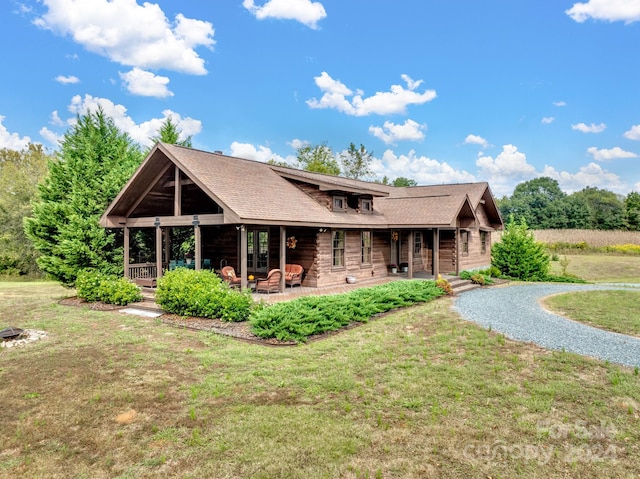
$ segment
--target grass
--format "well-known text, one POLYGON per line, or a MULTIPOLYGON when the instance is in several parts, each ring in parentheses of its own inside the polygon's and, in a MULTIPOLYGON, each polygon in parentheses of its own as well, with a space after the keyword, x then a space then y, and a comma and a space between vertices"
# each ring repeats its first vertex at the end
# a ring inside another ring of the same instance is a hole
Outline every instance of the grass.
POLYGON ((637 314, 640 310, 640 291, 585 291, 555 295, 545 299, 544 303, 550 309, 572 319, 615 332, 640 336, 640 318, 637 314))
POLYGON ((49 338, 19 349, 0 350, 0 408, 9 413, 0 429, 0 477, 81 477, 102 478, 201 477, 224 478, 350 478, 583 477, 631 477, 638 473, 637 459, 640 449, 640 379, 638 370, 515 342, 461 320, 451 309, 450 297, 391 313, 323 340, 295 347, 271 347, 249 344, 216 335, 171 328, 150 319, 58 305, 53 299, 66 291, 50 283, 0 284, 0 305, 3 324, 47 330, 49 338))
MULTIPOLYGON (((588 281, 597 282, 625 282, 640 283, 640 256, 624 256, 604 254, 593 255, 577 254, 575 255, 559 255, 560 260, 564 258, 568 259, 567 273, 572 274, 588 281)), ((560 261, 552 261, 551 264, 551 274, 562 274, 560 261)))

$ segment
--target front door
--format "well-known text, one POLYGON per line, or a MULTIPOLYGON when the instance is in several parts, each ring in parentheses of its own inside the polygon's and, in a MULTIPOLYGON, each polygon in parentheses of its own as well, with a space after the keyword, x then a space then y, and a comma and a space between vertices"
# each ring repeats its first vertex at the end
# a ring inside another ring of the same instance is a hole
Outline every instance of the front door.
POLYGON ((249 273, 267 273, 268 271, 269 258, 268 254, 269 250, 269 237, 268 230, 247 230, 247 268, 249 273))

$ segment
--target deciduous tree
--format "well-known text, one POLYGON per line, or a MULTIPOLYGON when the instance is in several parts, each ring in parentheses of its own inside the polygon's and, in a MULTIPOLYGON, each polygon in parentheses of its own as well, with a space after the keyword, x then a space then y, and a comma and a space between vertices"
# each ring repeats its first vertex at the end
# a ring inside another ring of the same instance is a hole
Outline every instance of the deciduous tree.
POLYGON ((372 176, 371 163, 373 152, 369 152, 362 143, 358 149, 354 143, 350 143, 349 147, 345 152, 340 155, 342 166, 342 175, 348 178, 359 179, 365 179, 372 176))
POLYGON ((307 171, 322 173, 336 176, 340 175, 340 167, 332 150, 324 143, 319 145, 306 145, 297 149, 297 158, 300 168, 307 171))

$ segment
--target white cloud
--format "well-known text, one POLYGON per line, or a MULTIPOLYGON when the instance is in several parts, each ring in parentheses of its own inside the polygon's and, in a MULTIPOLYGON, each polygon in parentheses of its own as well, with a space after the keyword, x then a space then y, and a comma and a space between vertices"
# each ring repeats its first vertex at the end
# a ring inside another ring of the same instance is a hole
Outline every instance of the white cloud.
POLYGON ((48 9, 46 13, 35 20, 35 25, 62 35, 69 35, 89 51, 105 56, 111 60, 124 65, 150 69, 166 69, 191 74, 205 74, 204 60, 193 50, 199 46, 212 47, 215 43, 213 39, 214 29, 210 22, 186 18, 181 14, 177 14, 174 21, 170 23, 158 4, 146 2, 142 5, 132 0, 42 0, 48 9))
POLYGON ((57 147, 62 139, 64 135, 60 135, 52 131, 46 127, 44 127, 39 130, 39 134, 49 143, 57 147))
POLYGON ((233 142, 230 147, 231 151, 231 156, 253 160, 257 161, 266 162, 272 159, 278 162, 284 162, 290 164, 296 164, 296 157, 291 155, 285 158, 275 153, 269 148, 265 146, 259 146, 257 147, 248 143, 233 142))
POLYGON ((490 183, 493 191, 497 194, 499 193, 504 194, 511 190, 517 182, 530 179, 536 175, 535 167, 528 163, 526 159, 526 155, 518 150, 516 146, 509 144, 503 146, 502 150, 495 159, 490 156, 480 156, 476 161, 476 165, 479 169, 479 176, 483 178, 490 183))
POLYGON ((562 190, 568 193, 578 191, 588 186, 603 188, 619 193, 624 193, 628 191, 628 186, 622 182, 619 176, 604 169, 598 164, 591 162, 588 165, 581 167, 577 173, 571 173, 564 171, 557 171, 554 167, 546 165, 543 170, 538 176, 543 176, 550 177, 557 180, 562 190))
POLYGON ((20 151, 27 147, 31 141, 30 137, 26 136, 20 137, 18 133, 10 133, 3 124, 6 117, 0 114, 0 148, 5 148, 13 150, 20 151))
POLYGON ((407 105, 416 104, 423 104, 433 100, 436 96, 435 90, 425 90, 422 94, 414 91, 423 81, 413 81, 408 75, 402 75, 402 79, 407 83, 407 89, 400 85, 392 85, 389 92, 377 92, 372 96, 363 99, 361 91, 354 92, 341 82, 333 78, 324 71, 320 76, 314 78, 316 85, 324 92, 320 100, 314 98, 306 101, 310 108, 319 109, 335 109, 352 116, 364 116, 372 114, 387 115, 405 113, 407 105))
POLYGON ((607 161, 616 159, 629 158, 636 158, 639 156, 637 154, 623 150, 619 147, 615 147, 611 149, 598 149, 595 147, 591 147, 587 149, 588 153, 592 155, 594 160, 599 161, 607 161))
POLYGON ((582 123, 571 125, 572 129, 585 133, 600 133, 606 129, 606 124, 602 123, 597 125, 593 123, 589 125, 582 123))
POLYGON ((589 0, 585 3, 576 3, 569 9, 564 12, 575 21, 581 23, 590 18, 597 20, 603 20, 611 22, 618 21, 623 21, 626 23, 631 23, 640 20, 640 0, 589 0))
POLYGON ((411 150, 408 155, 397 155, 390 149, 384 152, 382 159, 373 158, 371 165, 372 169, 377 176, 386 176, 391 178, 400 177, 405 177, 414 179, 420 184, 443 184, 450 183, 471 182, 475 181, 475 177, 466 171, 457 170, 445 162, 441 162, 424 156, 417 156, 414 150, 411 150))
POLYGON ((640 140, 640 123, 639 125, 635 125, 631 127, 631 129, 624 133, 624 137, 631 140, 640 140))
POLYGON ((550 124, 554 122, 555 120, 555 118, 553 117, 543 117, 541 121, 542 124, 550 124))
POLYGON ((80 79, 75 76, 72 75, 68 76, 59 75, 55 78, 55 82, 56 81, 63 84, 74 84, 79 83, 80 79))
POLYGON ((473 144, 480 145, 483 149, 488 147, 488 143, 487 140, 482 137, 477 135, 470 134, 465 138, 464 143, 467 144, 473 144))
POLYGON ((291 146, 293 149, 297 150, 310 144, 310 142, 306 140, 294 139, 287 143, 287 144, 291 146))
MULTIPOLYGON (((181 131, 180 141, 197 134, 202 130, 201 121, 188 117, 183 118, 180 114, 167 109, 162 112, 163 117, 148 120, 138 124, 127 114, 127 108, 119 104, 114 104, 111 100, 87 95, 83 97, 76 95, 72 99, 68 109, 73 116, 64 121, 65 125, 70 126, 75 124, 77 115, 85 115, 89 110, 96 111, 100 106, 107 116, 111 117, 118 128, 130 135, 133 140, 144 146, 152 146, 151 138, 157 136, 159 130, 165 120, 170 117, 181 131)), ((60 119, 57 112, 53 112, 52 117, 60 119)))
POLYGON ((380 139, 387 144, 391 144, 397 141, 403 141, 407 140, 412 141, 420 141, 424 139, 425 135, 423 131, 427 128, 425 124, 420 124, 408 118, 403 124, 395 124, 390 121, 385 121, 382 127, 370 126, 369 131, 372 135, 380 139))
POLYGON ((553 102, 553 106, 554 105, 558 107, 563 107, 567 105, 566 102, 562 101, 555 101, 557 102, 553 102))
POLYGON ((270 0, 262 6, 256 6, 254 0, 243 0, 243 6, 253 14, 257 19, 262 20, 268 18, 273 18, 291 20, 295 20, 313 29, 317 29, 317 23, 326 17, 326 11, 321 3, 308 0, 270 0))
POLYGON ((174 95, 167 87, 170 81, 168 77, 160 76, 136 67, 126 73, 118 73, 128 91, 134 95, 147 96, 159 98, 163 98, 174 95))

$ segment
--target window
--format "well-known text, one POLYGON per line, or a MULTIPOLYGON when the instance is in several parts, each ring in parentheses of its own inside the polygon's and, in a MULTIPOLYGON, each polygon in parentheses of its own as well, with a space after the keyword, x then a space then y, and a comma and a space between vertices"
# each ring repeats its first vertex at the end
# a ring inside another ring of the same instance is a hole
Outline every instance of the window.
POLYGON ((362 199, 361 202, 361 213, 371 213, 373 212, 372 201, 371 199, 362 199))
POLYGON ((333 211, 346 211, 347 204, 346 199, 344 196, 334 196, 333 199, 333 211))
POLYGON ((340 268, 345 266, 345 230, 335 230, 332 234, 332 260, 333 258, 332 266, 335 268, 340 268))
POLYGON ((468 255, 469 251, 469 232, 467 231, 462 231, 460 232, 461 238, 460 237, 461 245, 461 251, 463 255, 468 255))
POLYGON ((481 254, 486 254, 487 239, 487 235, 488 236, 486 231, 482 231, 480 232, 481 246, 481 254))
POLYGON ((418 254, 421 252, 422 246, 422 232, 415 232, 414 235, 414 253, 418 254))
POLYGON ((371 231, 361 231, 361 264, 366 265, 371 265, 371 252, 372 251, 371 244, 371 231))

